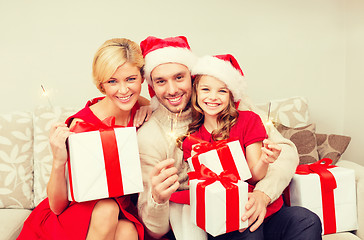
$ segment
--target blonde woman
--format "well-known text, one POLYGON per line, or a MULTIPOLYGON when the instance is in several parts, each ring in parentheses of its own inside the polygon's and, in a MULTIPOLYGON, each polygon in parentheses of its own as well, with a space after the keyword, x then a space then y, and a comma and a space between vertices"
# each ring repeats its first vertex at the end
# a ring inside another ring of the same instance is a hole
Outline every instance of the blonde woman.
POLYGON ((89 240, 96 239, 144 239, 144 229, 137 216, 137 211, 130 195, 121 197, 97 200, 79 203, 68 201, 65 173, 65 166, 67 159, 66 139, 72 134, 72 128, 76 122, 82 121, 97 124, 106 118, 111 116, 115 117, 115 125, 120 126, 140 126, 144 120, 149 117, 150 111, 148 107, 140 108, 138 101, 143 105, 149 104, 147 100, 140 97, 141 85, 143 81, 142 74, 144 62, 139 45, 128 39, 119 38, 106 41, 96 52, 93 63, 93 76, 95 85, 105 96, 90 100, 82 110, 67 119, 65 124, 61 123, 53 125, 50 134, 50 143, 53 155, 53 162, 50 179, 47 188, 47 198, 37 206, 26 221, 18 239, 60 239, 73 239, 77 240, 85 239, 89 240))

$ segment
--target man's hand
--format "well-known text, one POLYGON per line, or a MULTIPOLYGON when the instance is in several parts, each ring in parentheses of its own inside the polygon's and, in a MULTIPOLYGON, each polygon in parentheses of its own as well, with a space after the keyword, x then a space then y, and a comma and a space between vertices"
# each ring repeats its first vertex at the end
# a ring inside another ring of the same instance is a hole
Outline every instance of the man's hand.
POLYGON ((167 159, 158 163, 153 169, 150 176, 152 192, 152 197, 156 203, 161 204, 167 202, 170 198, 172 194, 178 189, 179 185, 177 172, 177 168, 173 165, 175 160, 171 159, 167 159))
POLYGON ((250 192, 248 196, 248 201, 245 207, 246 207, 246 211, 242 218, 242 222, 248 220, 248 227, 249 225, 250 227, 250 231, 252 232, 256 230, 263 222, 267 211, 267 207, 271 199, 264 193, 258 190, 254 190, 251 194, 250 192), (254 223, 251 227, 250 225, 253 223, 254 223))

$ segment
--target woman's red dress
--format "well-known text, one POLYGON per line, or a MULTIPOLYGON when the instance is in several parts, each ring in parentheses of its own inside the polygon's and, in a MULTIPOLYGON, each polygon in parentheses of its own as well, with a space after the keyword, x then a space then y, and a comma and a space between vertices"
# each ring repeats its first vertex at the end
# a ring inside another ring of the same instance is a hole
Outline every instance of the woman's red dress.
MULTIPOLYGON (((48 198, 46 198, 35 208, 25 222, 22 230, 17 240, 34 240, 38 239, 51 240, 82 240, 86 239, 92 212, 95 205, 99 200, 95 200, 81 203, 75 202, 71 202, 69 206, 59 215, 55 215, 50 208, 48 198)), ((121 196, 123 197, 114 198, 118 204, 122 214, 125 218, 134 223, 139 235, 139 239, 144 239, 144 228, 141 222, 138 218, 137 210, 131 199, 133 195, 121 196)), ((73 118, 78 118, 90 123, 97 125, 102 121, 95 116, 89 107, 103 98, 95 98, 87 103, 85 107, 80 111, 66 120, 66 122, 69 126, 73 118)), ((128 124, 128 127, 133 125, 133 118, 137 109, 140 107, 137 103, 132 109, 131 118, 128 124)))

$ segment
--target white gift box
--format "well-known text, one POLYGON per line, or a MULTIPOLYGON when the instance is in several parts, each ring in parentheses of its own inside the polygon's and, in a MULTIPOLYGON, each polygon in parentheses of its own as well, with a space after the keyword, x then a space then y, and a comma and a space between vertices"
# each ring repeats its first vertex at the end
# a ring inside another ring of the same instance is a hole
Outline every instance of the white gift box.
MULTIPOLYGON (((336 219, 328 219, 331 221, 336 221, 336 227, 336 232, 341 232, 355 230, 358 228, 357 222, 356 201, 355 174, 354 170, 340 167, 335 167, 327 169, 332 173, 336 180, 337 188, 333 190, 334 194, 334 208, 336 219)), ((322 223, 323 234, 328 234, 327 228, 325 232, 324 223, 323 202, 321 188, 321 183, 319 175, 315 173, 311 173, 307 175, 295 174, 289 186, 290 198, 290 202, 291 206, 302 206, 317 214, 320 218, 322 223)), ((335 222, 329 222, 329 224, 335 223, 335 222)))
MULTIPOLYGON (((240 142, 237 139, 236 141, 228 142, 227 145, 230 151, 232 156, 233 162, 237 171, 241 180, 246 180, 251 178, 252 176, 244 155, 240 142)), ((217 174, 219 174, 225 170, 227 170, 223 168, 222 162, 227 160, 228 158, 220 159, 216 149, 214 149, 197 155, 199 164, 203 164, 217 174)), ((193 157, 187 159, 192 172, 196 170, 192 159, 193 157)))
POLYGON ((113 197, 119 197, 110 195, 109 188, 113 188, 114 192, 120 193, 119 196, 124 195, 141 192, 143 191, 143 187, 141 170, 137 140, 136 131, 135 127, 128 127, 124 128, 114 128, 106 131, 113 131, 115 134, 115 140, 106 139, 102 140, 102 132, 98 131, 92 131, 73 134, 68 138, 69 154, 69 160, 67 170, 68 200, 73 201, 82 202, 92 200, 113 197), (106 155, 110 155, 110 151, 105 155, 104 151, 104 147, 113 149, 118 152, 118 157, 111 156, 106 164, 106 155))
MULTIPOLYGON (((217 181, 209 185, 205 189, 205 226, 200 226, 197 222, 197 207, 196 190, 198 182, 203 182, 203 180, 194 179, 189 181, 190 187, 190 196, 191 216, 192 222, 213 236, 221 235, 227 232, 226 223, 227 225, 227 219, 230 215, 226 213, 226 206, 230 204, 231 205, 230 199, 226 199, 226 190, 221 183, 222 182, 217 181)), ((248 200, 248 184, 242 181, 238 181, 238 183, 231 183, 238 186, 239 192, 239 205, 235 210, 239 215, 238 224, 239 228, 233 231, 249 227, 248 226, 248 221, 243 222, 241 219, 243 214, 245 213, 245 206, 248 200)))

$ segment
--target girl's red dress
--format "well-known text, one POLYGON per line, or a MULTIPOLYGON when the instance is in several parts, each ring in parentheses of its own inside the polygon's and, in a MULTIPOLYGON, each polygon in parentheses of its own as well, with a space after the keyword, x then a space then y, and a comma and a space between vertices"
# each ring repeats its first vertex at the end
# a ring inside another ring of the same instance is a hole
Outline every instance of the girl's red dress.
MULTIPOLYGON (((58 216, 53 213, 50 208, 48 198, 46 198, 35 208, 25 222, 22 230, 17 240, 34 240, 38 239, 51 240, 82 240, 86 239, 92 212, 95 205, 99 200, 95 200, 81 203, 75 202, 71 202, 67 208, 58 216)), ((141 222, 138 218, 137 210, 131 199, 132 195, 125 195, 114 199, 118 204, 122 214, 125 218, 134 223, 139 235, 139 239, 144 239, 144 228, 141 222)), ((85 107, 77 113, 66 120, 66 122, 69 126, 73 118, 78 118, 90 123, 97 125, 102 121, 95 116, 89 107, 103 98, 103 97, 88 101, 85 107)), ((133 119, 136 111, 139 107, 138 103, 136 103, 131 112, 131 118, 127 126, 129 127, 133 125, 133 119)))
MULTIPOLYGON (((237 139, 241 144, 244 155, 246 154, 246 147, 251 144, 257 142, 262 141, 267 138, 267 134, 263 124, 259 116, 253 112, 249 111, 239 111, 239 115, 237 123, 230 129, 230 139, 237 139)), ((268 204, 267 211, 265 218, 270 216, 280 210, 283 204, 283 199, 281 195, 280 197, 269 205, 268 204)), ((207 131, 203 124, 198 130, 191 135, 206 141, 211 142, 215 142, 212 138, 212 134, 207 131)), ((191 158, 192 145, 195 144, 186 139, 183 143, 183 157, 186 161, 190 156, 191 158)), ((184 201, 189 202, 189 200, 183 200, 183 198, 188 198, 188 194, 180 192, 175 192, 178 194, 172 195, 172 201, 178 202, 182 202, 184 201)), ((249 184, 249 192, 253 191, 255 186, 249 184)))

